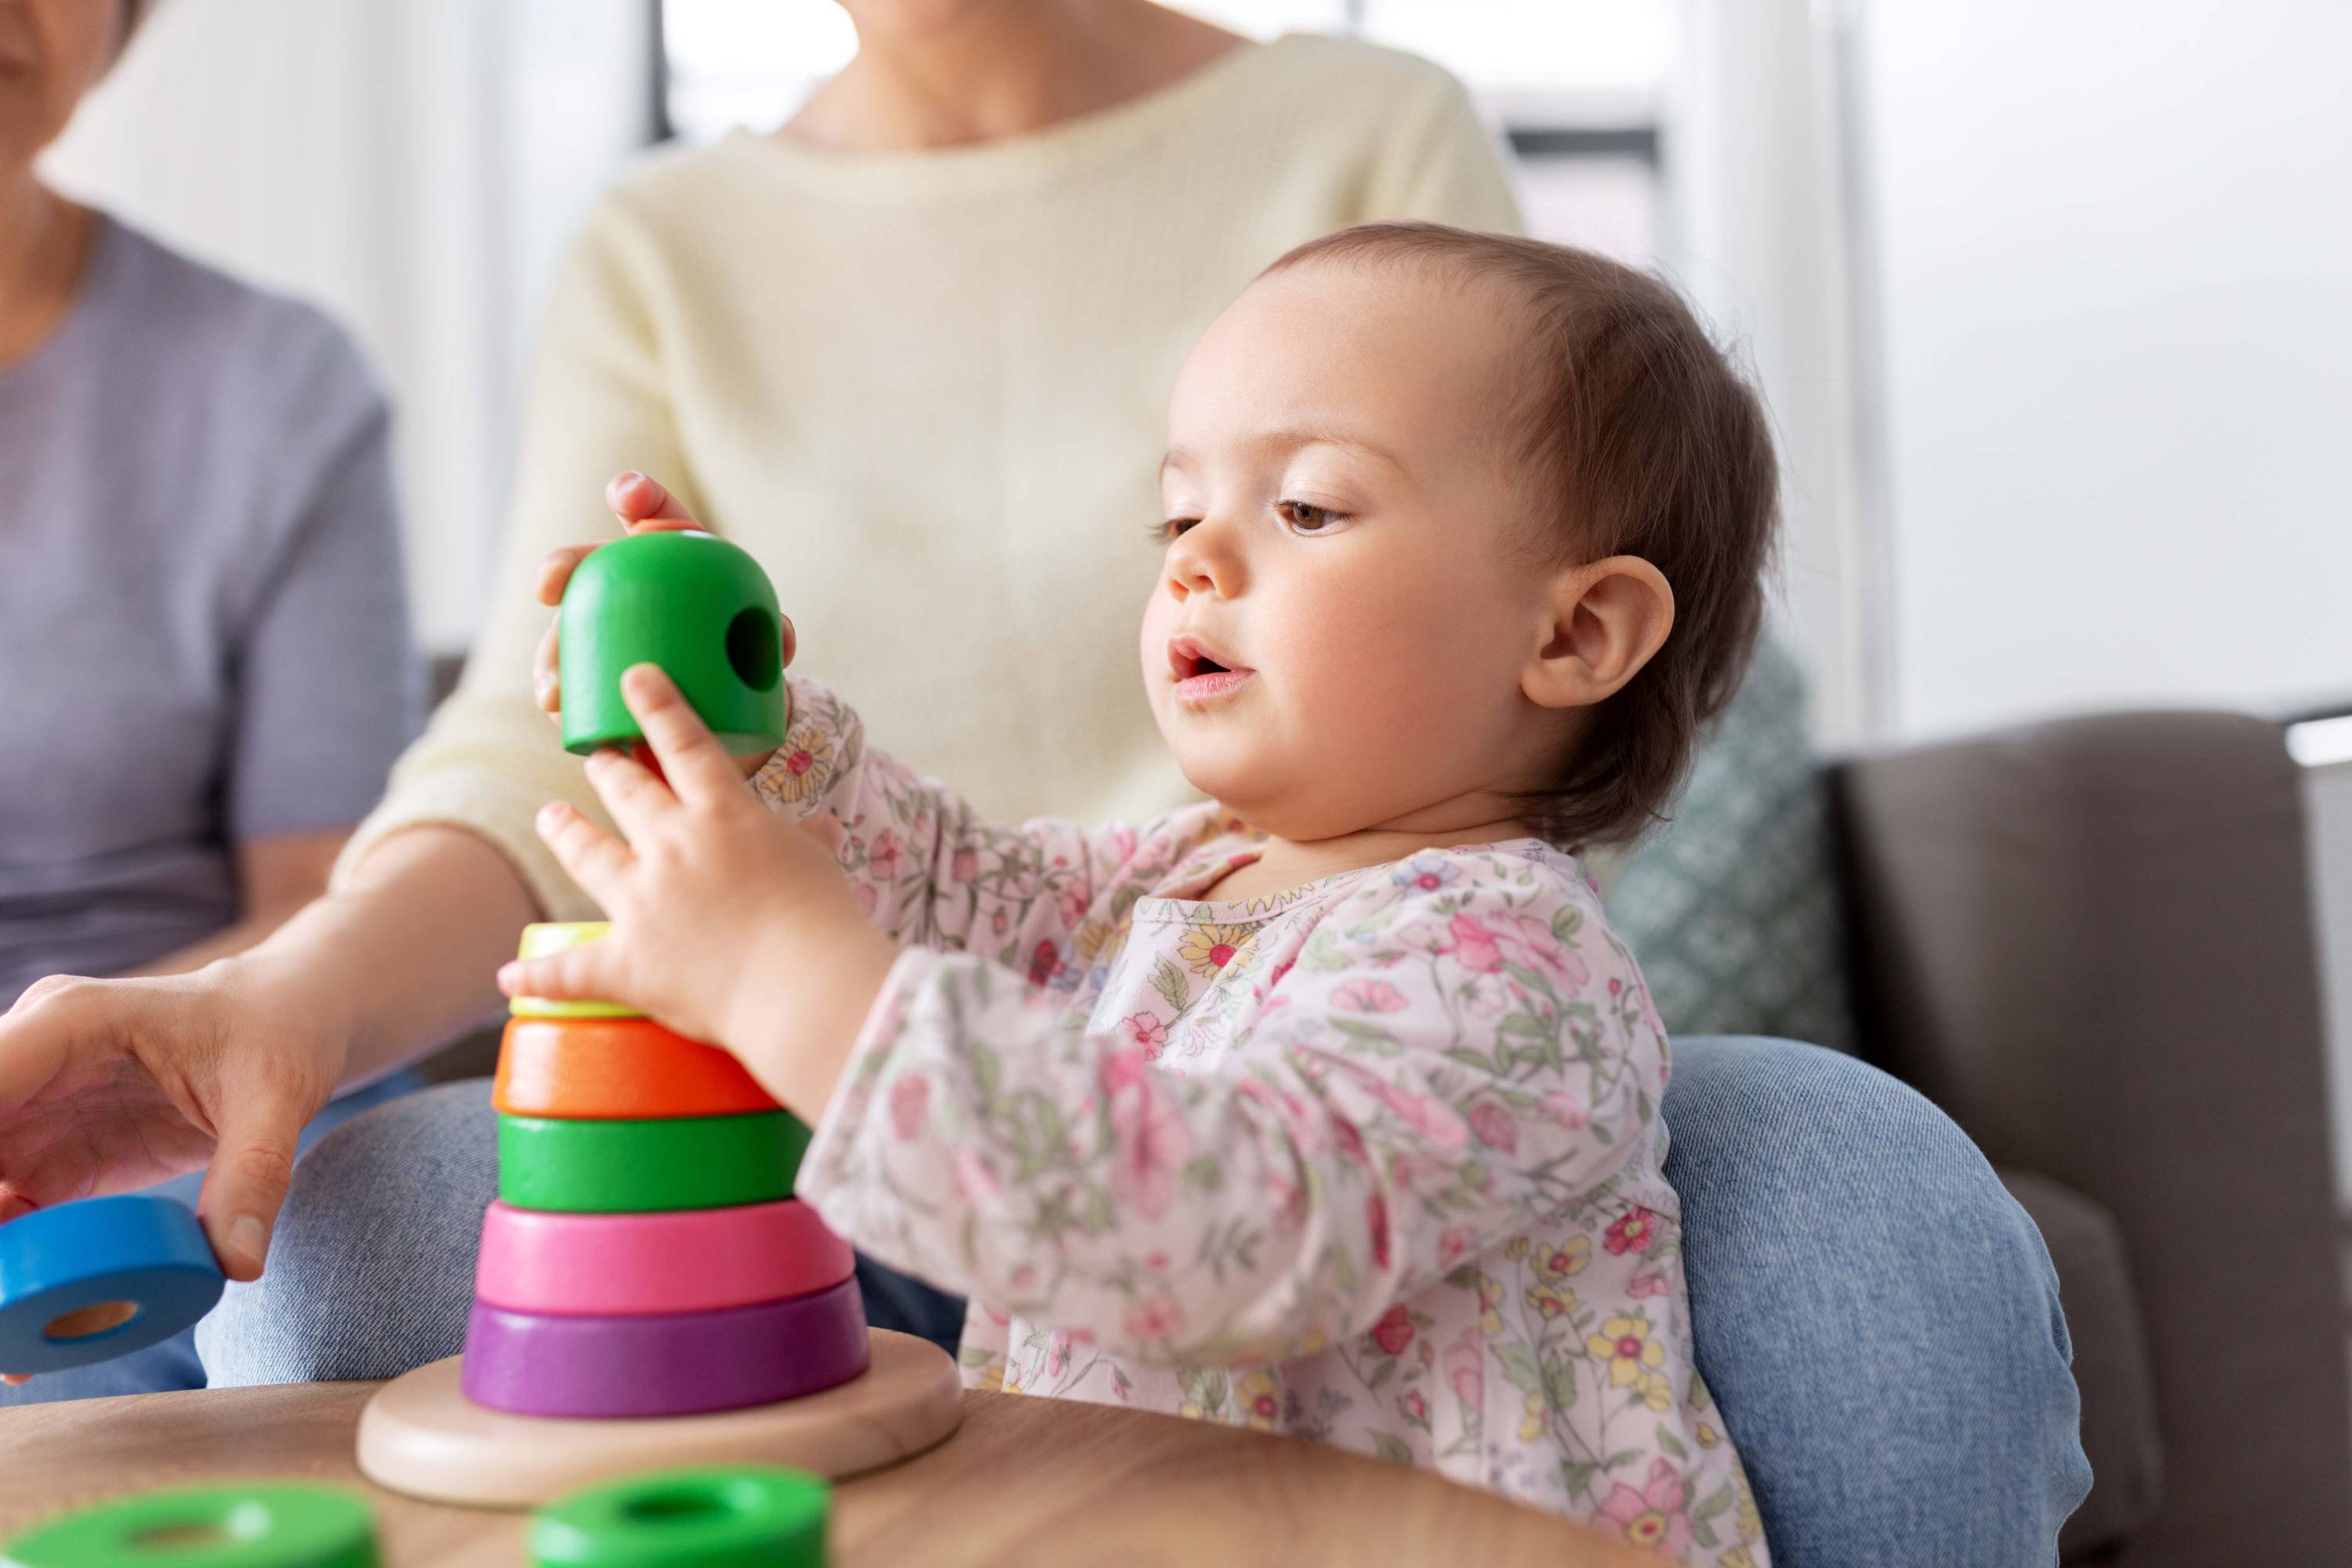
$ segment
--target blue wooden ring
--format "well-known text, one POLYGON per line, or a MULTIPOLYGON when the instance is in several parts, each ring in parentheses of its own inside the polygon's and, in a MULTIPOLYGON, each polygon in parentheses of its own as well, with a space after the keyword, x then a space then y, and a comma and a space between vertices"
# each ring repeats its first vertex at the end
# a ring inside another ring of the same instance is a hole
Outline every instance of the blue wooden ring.
POLYGON ((219 1300, 225 1281, 201 1226, 187 1206, 161 1195, 129 1194, 82 1200, 35 1210, 0 1226, 0 1372, 28 1374, 56 1372, 108 1360, 164 1341, 197 1321, 219 1300), (92 1331, 52 1333, 60 1318, 109 1303, 125 1303, 136 1310, 123 1321, 101 1311, 92 1331))

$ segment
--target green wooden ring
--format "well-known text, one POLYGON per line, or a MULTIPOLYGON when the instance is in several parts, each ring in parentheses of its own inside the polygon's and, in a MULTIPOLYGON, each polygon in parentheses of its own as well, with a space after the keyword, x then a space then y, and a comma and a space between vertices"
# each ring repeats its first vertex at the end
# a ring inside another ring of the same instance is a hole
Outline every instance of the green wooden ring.
POLYGON ((746 1466, 678 1469, 639 1476, 573 1494, 539 1511, 531 1530, 530 1547, 537 1568, 824 1568, 831 1486, 814 1474, 772 1467, 746 1466))
POLYGON ((516 1208, 570 1213, 634 1213, 723 1207, 787 1199, 811 1135, 808 1127, 786 1111, 773 1110, 724 1116, 648 1120, 570 1120, 500 1115, 499 1142, 499 1197, 516 1208))
POLYGON ((79 1511, 15 1539, 0 1555, 0 1568, 378 1568, 373 1517, 364 1500, 344 1490, 310 1485, 256 1483, 173 1489, 134 1496, 79 1511))
POLYGON ((663 531, 635 534, 600 547, 581 561, 566 585, 559 614, 562 742, 567 750, 581 754, 644 739, 620 692, 620 676, 630 666, 649 661, 665 670, 726 750, 738 754, 774 749, 785 733, 786 697, 782 673, 781 612, 773 586, 755 559, 738 546, 701 531, 663 531))

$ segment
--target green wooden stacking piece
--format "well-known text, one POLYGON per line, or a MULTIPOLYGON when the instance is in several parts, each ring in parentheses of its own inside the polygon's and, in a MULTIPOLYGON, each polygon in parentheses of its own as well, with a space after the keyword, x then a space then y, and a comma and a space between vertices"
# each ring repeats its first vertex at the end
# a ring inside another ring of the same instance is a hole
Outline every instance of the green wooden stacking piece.
POLYGON ((728 1206, 777 1201, 793 1195, 794 1176, 812 1135, 808 1127, 782 1110, 722 1116, 651 1120, 569 1120, 501 1114, 499 1128, 499 1176, 500 1199, 517 1208, 571 1213, 641 1213, 728 1206))
POLYGON ((538 1513, 530 1542, 536 1568, 824 1568, 831 1487, 821 1476, 776 1467, 741 1466, 656 1472, 595 1488, 559 1500, 538 1513))
POLYGON ((0 1549, 0 1568, 376 1568, 380 1561, 372 1511, 362 1498, 342 1489, 309 1484, 254 1483, 178 1489, 128 1497, 80 1510, 19 1537, 0 1549))
POLYGON ((759 563, 738 546, 699 530, 637 533, 594 550, 572 572, 560 607, 560 667, 562 743, 575 754, 640 741, 644 736, 622 697, 619 682, 625 669, 646 661, 663 668, 726 749, 736 755, 773 749, 782 742, 786 712, 778 599, 759 563))

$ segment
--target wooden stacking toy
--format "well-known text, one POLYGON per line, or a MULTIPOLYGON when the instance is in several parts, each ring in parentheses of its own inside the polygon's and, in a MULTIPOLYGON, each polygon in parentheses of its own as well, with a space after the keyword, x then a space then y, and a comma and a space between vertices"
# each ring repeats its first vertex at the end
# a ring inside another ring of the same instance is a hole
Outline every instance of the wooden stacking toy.
POLYGON ((316 1485, 259 1483, 181 1489, 146 1493, 84 1509, 26 1532, 0 1550, 0 1568, 376 1568, 380 1561, 373 1519, 364 1500, 347 1491, 316 1485))
MULTIPOLYGON (((772 1100, 732 1057, 613 1005, 520 998, 512 1003, 492 1096, 499 1120, 499 1197, 487 1209, 464 1355, 419 1369, 380 1391, 361 1420, 359 1464, 379 1484, 441 1500, 516 1507, 656 1466, 761 1459, 839 1477, 887 1464, 943 1438, 958 1420, 961 1390, 951 1358, 926 1342, 866 1326, 851 1250, 793 1190, 810 1131, 772 1100)), ((602 924, 530 926, 522 939, 526 959, 603 936, 602 924)))
POLYGON ((697 529, 635 533, 594 550, 581 562, 567 584, 559 614, 562 742, 576 754, 644 739, 619 690, 621 673, 635 664, 650 661, 663 668, 724 746, 737 755, 774 749, 783 740, 785 712, 779 605, 772 584, 755 560, 740 547, 697 529))
POLYGON ((152 1194, 124 1194, 76 1201, 33 1211, 0 1226, 0 1373, 33 1374, 60 1371, 117 1357, 163 1341, 193 1324, 215 1304, 224 1288, 223 1277, 197 1218, 184 1204, 152 1194))

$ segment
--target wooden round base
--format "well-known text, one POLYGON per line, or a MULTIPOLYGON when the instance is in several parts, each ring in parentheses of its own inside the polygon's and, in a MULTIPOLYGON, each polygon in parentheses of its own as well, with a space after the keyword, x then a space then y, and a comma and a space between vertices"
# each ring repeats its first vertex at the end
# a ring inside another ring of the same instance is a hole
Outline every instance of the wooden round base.
POLYGON ((511 1508, 532 1507, 587 1486, 653 1469, 761 1461, 806 1469, 839 1479, 882 1468, 934 1446, 953 1431, 961 1417, 961 1383, 952 1358, 929 1342, 890 1331, 869 1329, 873 1359, 866 1373, 816 1394, 780 1404, 709 1415, 639 1420, 555 1419, 509 1415, 473 1405, 460 1391, 458 1356, 417 1369, 378 1390, 362 1414, 357 1435, 358 1467, 372 1480, 389 1489, 446 1504, 511 1508))

